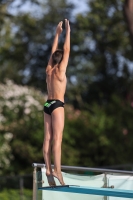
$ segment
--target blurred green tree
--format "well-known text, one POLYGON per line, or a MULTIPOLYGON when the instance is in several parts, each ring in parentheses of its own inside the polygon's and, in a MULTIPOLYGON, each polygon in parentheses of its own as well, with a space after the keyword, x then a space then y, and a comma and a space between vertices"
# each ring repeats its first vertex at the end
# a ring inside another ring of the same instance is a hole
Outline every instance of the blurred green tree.
MULTIPOLYGON (((133 103, 125 102, 115 95, 113 95, 110 103, 104 106, 101 106, 94 102, 91 108, 91 112, 74 109, 72 105, 65 105, 65 111, 66 115, 65 120, 65 127, 63 135, 62 156, 62 164, 67 165, 90 166, 101 166, 119 164, 124 164, 129 162, 133 162, 132 157, 133 145, 132 147, 133 139, 132 135, 133 129, 132 125, 133 103)), ((0 114, 0 169, 0 173, 14 173, 19 174, 31 172, 31 165, 33 162, 44 163, 42 151, 44 126, 43 125, 43 104, 46 98, 41 92, 32 88, 25 86, 16 85, 12 81, 8 80, 4 84, 0 84, 0 114)))
MULTIPOLYGON (((133 79, 132 78, 132 72, 130 69, 130 61, 132 61, 132 48, 126 22, 125 22, 123 14, 123 6, 126 5, 123 0, 117 2, 112 0, 108 1, 102 1, 102 4, 96 0, 92 1, 88 1, 88 12, 77 14, 76 19, 72 18, 73 5, 61 0, 56 1, 50 0, 42 4, 40 0, 36 1, 28 1, 38 6, 38 12, 34 13, 21 12, 14 14, 12 18, 6 17, 8 19, 3 22, 2 37, 0 65, 2 66, 1 71, 1 82, 6 76, 12 79, 17 83, 31 85, 39 88, 43 91, 46 91, 45 76, 45 69, 50 53, 55 28, 59 20, 66 18, 71 20, 71 53, 69 65, 67 72, 68 80, 68 84, 66 96, 66 101, 72 103, 76 108, 85 109, 87 104, 96 100, 99 103, 109 102, 113 93, 114 93, 125 99, 130 92, 133 79)), ((7 10, 4 3, 4 12, 8 14, 10 9, 10 8, 7 4, 7 10)), ((62 45, 64 34, 60 42, 60 47, 62 45)), ((22 3, 18 6, 21 7, 22 3)))
MULTIPOLYGON (((125 0, 117 1, 112 0, 108 1, 104 0, 100 3, 98 0, 88 1, 88 11, 77 15, 74 20, 72 17, 73 6, 65 1, 57 0, 59 1, 50 0, 42 4, 38 1, 28 1, 38 5, 38 12, 34 13, 19 12, 9 17, 9 4, 1 4, 0 8, 3 14, 0 15, 1 29, 0 58, 0 79, 2 83, 0 90, 1 120, 2 118, 0 129, 2 135, 0 140, 9 145, 8 152, 4 151, 4 156, 1 160, 1 167, 5 165, 7 159, 10 164, 7 171, 15 171, 20 173, 31 171, 31 162, 43 162, 42 152, 43 117, 42 107, 44 98, 41 93, 36 90, 17 85, 9 81, 5 82, 5 78, 13 79, 15 83, 37 87, 44 92, 46 91, 45 76, 45 69, 50 53, 55 28, 59 20, 66 18, 71 20, 71 54, 67 73, 68 81, 66 99, 72 106, 66 106, 66 121, 64 133, 62 163, 73 165, 98 166, 127 163, 132 161, 132 144, 133 140, 132 133, 133 99, 133 76, 131 68, 132 60, 132 46, 127 24, 124 19, 123 10, 125 0), (6 135, 11 133, 13 137, 10 142, 6 140, 6 135)), ((63 35, 60 42, 60 46, 62 46, 64 35, 63 35)))
POLYGON ((133 144, 133 138, 132 134, 133 130, 132 124, 133 108, 133 101, 131 105, 130 102, 123 102, 117 95, 113 95, 111 99, 111 103, 103 107, 95 103, 92 106, 92 113, 85 111, 75 110, 71 107, 67 107, 66 112, 66 121, 64 134, 63 145, 63 163, 72 165, 97 167, 116 165, 117 164, 133 163, 132 153, 133 149, 132 142, 133 144), (73 159, 71 161, 71 155, 73 159))
MULTIPOLYGON (((0 9, 4 9, 3 14, 6 20, 3 23, 1 34, 1 38, 2 42, 0 48, 1 54, 0 63, 2 67, 0 75, 1 81, 3 81, 5 77, 12 79, 19 84, 25 84, 34 86, 40 88, 44 91, 46 90, 45 75, 45 68, 50 55, 53 38, 57 24, 61 20, 65 18, 70 18, 71 12, 73 5, 64 0, 60 0, 56 1, 52 0, 43 2, 38 0, 39 1, 31 1, 31 5, 38 4, 38 12, 34 13, 35 12, 27 13, 22 11, 17 13, 17 9, 16 7, 16 14, 12 14, 12 18, 6 18, 6 14, 10 12, 10 6, 4 4, 0 9)), ((21 6, 21 4, 17 6, 21 6)))
MULTIPOLYGON (((73 87, 69 92, 74 90, 72 98, 77 101, 77 106, 83 108, 85 104, 90 104, 95 101, 103 105, 111 101, 111 96, 114 94, 118 95, 121 99, 126 99, 132 90, 133 80, 133 72, 131 67, 132 55, 132 48, 129 35, 123 14, 123 1, 102 1, 102 3, 96 0, 92 1, 88 1, 88 5, 90 9, 86 14, 79 14, 75 23, 78 30, 77 37, 81 37, 78 39, 77 56, 73 55, 73 62, 77 60, 76 64, 71 67, 73 70, 73 75, 75 75, 76 83, 76 87, 73 87), (75 96, 79 96, 76 100, 75 96)), ((73 43, 76 43, 76 38, 75 36, 73 43)))

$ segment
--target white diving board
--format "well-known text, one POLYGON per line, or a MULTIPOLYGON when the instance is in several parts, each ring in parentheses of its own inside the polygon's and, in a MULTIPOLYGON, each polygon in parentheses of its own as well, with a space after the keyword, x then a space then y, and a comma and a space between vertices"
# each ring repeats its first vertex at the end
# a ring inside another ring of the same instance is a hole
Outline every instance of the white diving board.
POLYGON ((133 198, 133 190, 123 190, 119 189, 105 188, 91 187, 87 187, 72 185, 67 185, 63 186, 47 187, 41 187, 37 189, 40 190, 45 190, 50 191, 65 192, 74 193, 87 194, 98 195, 107 196, 122 197, 129 198, 133 198))

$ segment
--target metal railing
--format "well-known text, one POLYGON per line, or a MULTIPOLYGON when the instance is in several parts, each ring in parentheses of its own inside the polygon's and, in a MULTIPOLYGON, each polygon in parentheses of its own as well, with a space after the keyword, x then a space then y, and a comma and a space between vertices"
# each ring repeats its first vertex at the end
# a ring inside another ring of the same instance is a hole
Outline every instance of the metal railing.
MULTIPOLYGON (((82 171, 87 172, 87 171, 90 172, 96 172, 103 173, 105 176, 105 182, 104 187, 107 187, 106 175, 109 174, 116 174, 129 175, 133 175, 133 171, 117 170, 112 169, 96 168, 82 167, 72 166, 68 166, 62 165, 61 168, 62 170, 71 171, 80 171, 84 172, 82 171)), ((33 163, 32 166, 34 168, 33 173, 33 200, 38 200, 36 199, 37 197, 37 177, 36 179, 37 175, 36 177, 37 173, 37 168, 44 168, 45 166, 45 164, 37 163, 33 163)), ((54 166, 55 165, 52 165, 52 169, 54 166)), ((106 196, 105 199, 106 200, 106 196)))

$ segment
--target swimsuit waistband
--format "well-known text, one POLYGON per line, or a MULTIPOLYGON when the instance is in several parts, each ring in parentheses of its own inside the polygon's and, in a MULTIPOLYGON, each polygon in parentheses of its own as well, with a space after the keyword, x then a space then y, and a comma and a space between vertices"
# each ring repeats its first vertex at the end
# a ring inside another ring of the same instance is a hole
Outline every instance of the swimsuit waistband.
POLYGON ((58 99, 47 99, 47 101, 48 103, 52 101, 59 101, 63 103, 65 103, 58 99))

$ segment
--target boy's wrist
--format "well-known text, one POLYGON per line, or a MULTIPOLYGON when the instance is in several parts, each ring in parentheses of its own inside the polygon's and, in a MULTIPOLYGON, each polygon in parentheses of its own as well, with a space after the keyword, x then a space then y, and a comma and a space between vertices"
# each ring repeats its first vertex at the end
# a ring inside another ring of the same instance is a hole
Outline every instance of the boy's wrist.
POLYGON ((57 30, 56 32, 56 35, 60 36, 61 32, 60 34, 57 30))

